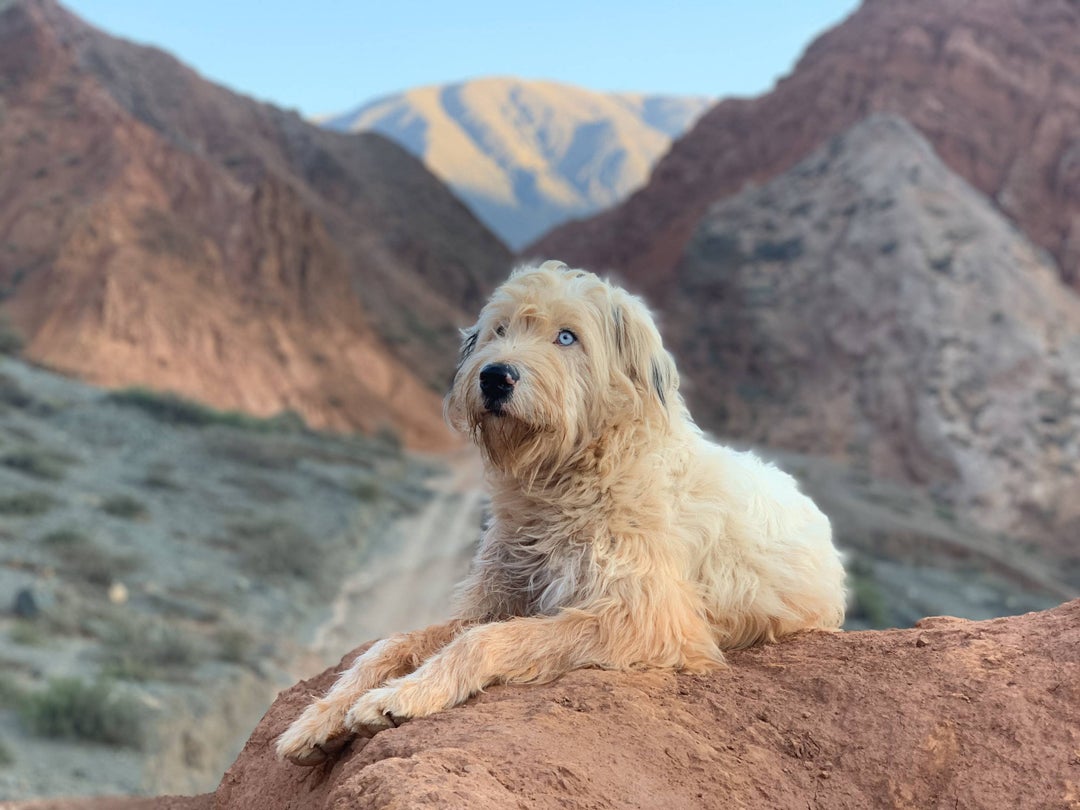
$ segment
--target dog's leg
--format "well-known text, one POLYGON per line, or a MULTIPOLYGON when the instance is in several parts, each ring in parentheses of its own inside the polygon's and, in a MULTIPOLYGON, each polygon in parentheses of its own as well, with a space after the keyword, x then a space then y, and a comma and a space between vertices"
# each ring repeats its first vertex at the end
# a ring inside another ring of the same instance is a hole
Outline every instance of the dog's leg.
POLYGON ((572 669, 593 665, 623 669, 637 663, 649 663, 661 666, 681 666, 681 661, 642 658, 643 649, 619 630, 631 626, 628 620, 609 622, 600 616, 576 610, 548 617, 527 617, 480 625, 464 632, 414 672, 364 694, 349 711, 345 725, 359 733, 372 733, 395 723, 395 719, 425 716, 456 705, 493 682, 522 683, 549 681, 572 669))
POLYGON ((315 765, 342 748, 352 736, 344 722, 347 711, 361 695, 393 678, 404 675, 416 669, 424 660, 443 647, 472 622, 461 620, 454 620, 418 631, 394 636, 376 643, 355 659, 351 666, 341 674, 325 697, 315 699, 278 739, 276 747, 278 755, 300 765, 315 765))

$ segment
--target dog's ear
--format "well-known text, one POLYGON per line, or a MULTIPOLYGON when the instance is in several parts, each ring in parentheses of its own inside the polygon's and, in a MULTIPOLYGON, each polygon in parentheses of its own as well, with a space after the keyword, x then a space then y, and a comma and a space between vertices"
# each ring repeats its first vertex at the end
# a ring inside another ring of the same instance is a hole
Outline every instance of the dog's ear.
POLYGON ((678 389, 679 379, 673 358, 664 348, 660 334, 650 313, 641 300, 616 288, 612 311, 615 350, 623 371, 643 397, 655 399, 664 409, 673 399, 678 389))
POLYGON ((444 419, 451 428, 460 432, 465 432, 468 428, 464 409, 465 405, 458 378, 463 367, 476 348, 479 334, 479 327, 475 326, 468 329, 461 329, 462 340, 457 365, 449 386, 449 391, 444 399, 443 409, 444 419))
POLYGON ((557 260, 546 260, 536 269, 543 271, 551 271, 564 272, 569 270, 568 265, 564 262, 557 260))
POLYGON ((479 332, 479 328, 476 326, 470 328, 460 330, 462 340, 457 365, 458 372, 474 351, 477 343, 479 332))

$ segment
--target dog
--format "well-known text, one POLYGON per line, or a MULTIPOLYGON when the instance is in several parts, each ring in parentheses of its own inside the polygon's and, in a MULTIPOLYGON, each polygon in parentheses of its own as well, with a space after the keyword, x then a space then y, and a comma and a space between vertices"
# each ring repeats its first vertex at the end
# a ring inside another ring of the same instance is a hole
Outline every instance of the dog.
POLYGON ((376 642, 343 673, 325 696, 314 701, 277 740, 277 754, 303 766, 321 763, 355 737, 366 738, 407 718, 418 718, 453 707, 492 683, 544 683, 576 668, 671 668, 697 674, 724 663, 723 651, 775 640, 801 630, 839 628, 845 609, 845 574, 827 519, 790 476, 748 452, 738 452, 707 440, 692 420, 680 394, 677 369, 644 302, 593 274, 550 261, 515 270, 490 298, 474 327, 465 331, 458 368, 444 408, 450 426, 474 439, 484 457, 492 514, 452 621, 376 642))

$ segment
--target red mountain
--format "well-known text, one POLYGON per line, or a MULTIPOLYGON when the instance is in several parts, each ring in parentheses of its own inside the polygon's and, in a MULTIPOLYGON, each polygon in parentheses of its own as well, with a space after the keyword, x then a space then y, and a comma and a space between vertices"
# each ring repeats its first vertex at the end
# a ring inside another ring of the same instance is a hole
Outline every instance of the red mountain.
POLYGON ((313 425, 343 429, 393 427, 414 444, 442 444, 448 439, 439 414, 439 393, 451 368, 458 326, 467 323, 487 290, 509 267, 509 253, 418 161, 379 135, 341 135, 307 124, 295 114, 235 94, 205 80, 165 53, 112 38, 83 23, 51 0, 17 0, 0 10, 0 281, 5 310, 26 339, 29 358, 101 385, 143 384, 176 391, 214 405, 262 414, 295 409, 313 425))
POLYGON ((593 218, 559 227, 526 250, 525 254, 560 258, 577 265, 618 270, 658 296, 665 294, 677 262, 693 230, 712 202, 786 171, 821 143, 875 112, 890 112, 906 118, 929 140, 948 167, 986 194, 1036 242, 1055 257, 1067 282, 1080 288, 1080 47, 1080 5, 1072 0, 866 0, 857 12, 808 47, 792 74, 761 98, 726 100, 709 111, 657 166, 648 185, 618 207, 593 218))

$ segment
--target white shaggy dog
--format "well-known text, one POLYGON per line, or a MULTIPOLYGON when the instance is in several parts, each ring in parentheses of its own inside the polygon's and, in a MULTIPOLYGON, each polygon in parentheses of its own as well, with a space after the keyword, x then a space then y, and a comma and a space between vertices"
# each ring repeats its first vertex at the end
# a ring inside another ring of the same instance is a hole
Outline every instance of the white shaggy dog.
POLYGON ((677 371, 643 302, 592 274, 550 262, 519 269, 496 291, 465 338, 458 371, 445 407, 451 425, 474 438, 485 458, 493 512, 454 621, 380 641, 355 660, 323 698, 316 699, 277 741, 278 753, 301 765, 321 762, 354 735, 366 737, 402 719, 424 716, 455 706, 491 683, 541 683, 578 667, 668 667, 697 672, 723 662, 722 650, 769 641, 805 628, 837 629, 844 613, 844 571, 827 520, 791 477, 754 456, 709 443, 692 421, 679 394, 677 371))

